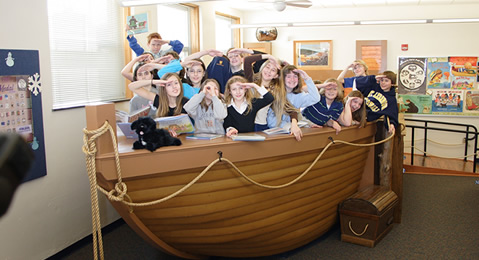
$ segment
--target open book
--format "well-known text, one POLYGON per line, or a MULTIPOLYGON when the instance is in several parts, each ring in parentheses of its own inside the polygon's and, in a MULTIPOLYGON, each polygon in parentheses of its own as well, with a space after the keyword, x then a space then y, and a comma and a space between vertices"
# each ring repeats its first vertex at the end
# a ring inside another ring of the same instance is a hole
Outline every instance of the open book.
POLYGON ((235 141, 263 141, 266 139, 265 136, 260 135, 252 133, 242 133, 235 135, 231 136, 232 140, 235 141))
POLYGON ((116 116, 116 120, 117 122, 126 123, 131 123, 135 121, 140 117, 146 116, 150 113, 151 107, 149 106, 146 107, 141 109, 130 113, 128 113, 124 111, 116 110, 115 112, 116 116))
POLYGON ((117 110, 115 111, 116 117, 117 126, 125 136, 127 138, 132 139, 136 139, 139 137, 138 136, 134 130, 131 130, 131 123, 135 121, 139 118, 141 117, 148 116, 149 112, 150 112, 151 108, 150 106, 138 110, 131 113, 130 114, 124 111, 117 110))
POLYGON ((157 123, 157 127, 158 129, 162 128, 168 130, 174 130, 177 134, 188 133, 192 133, 196 130, 195 129, 191 121, 191 120, 187 114, 182 114, 182 115, 166 117, 154 118, 157 123))
POLYGON ((195 134, 186 136, 186 139, 201 140, 210 140, 222 137, 225 135, 216 134, 200 133, 197 134, 195 134))
POLYGON ((265 133, 269 135, 280 134, 288 134, 290 133, 289 130, 281 127, 274 127, 276 128, 272 128, 262 131, 265 133))

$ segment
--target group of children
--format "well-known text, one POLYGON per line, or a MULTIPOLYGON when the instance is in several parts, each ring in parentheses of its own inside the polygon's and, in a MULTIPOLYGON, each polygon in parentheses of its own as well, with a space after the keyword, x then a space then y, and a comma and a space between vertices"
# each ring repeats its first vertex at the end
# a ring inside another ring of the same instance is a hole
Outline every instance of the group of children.
MULTIPOLYGON (((355 61, 344 70, 337 79, 329 79, 322 83, 315 83, 306 72, 279 60, 268 54, 257 53, 247 49, 231 49, 225 54, 216 50, 206 50, 190 55, 180 62, 178 46, 183 45, 178 41, 164 41, 158 33, 148 36, 148 44, 152 53, 143 52, 136 45, 132 46, 137 56, 123 68, 122 75, 132 81, 128 86, 136 95, 130 102, 130 112, 137 110, 144 106, 151 106, 150 116, 155 117, 172 116, 187 113, 193 120, 197 133, 225 134, 230 137, 239 133, 258 131, 276 127, 286 128, 298 140, 302 139, 302 131, 298 125, 298 121, 306 121, 310 127, 331 126, 338 134, 342 127, 357 124, 361 127, 368 121, 373 121, 384 115, 388 130, 392 133, 397 125, 397 105, 393 86, 396 81, 396 75, 388 70, 377 76, 367 76, 367 64, 361 61, 355 61), (213 60, 206 67, 201 58, 206 55, 212 56, 213 60), (168 43, 176 51, 163 51, 161 46, 168 43), (349 69, 353 69, 355 78, 343 78, 349 69), (350 87, 354 89, 344 98, 343 83, 346 88, 350 87), (153 42, 160 43, 160 46, 151 46, 153 42), (307 87, 303 89, 303 80, 307 87), (159 53, 164 52, 160 58, 159 53)), ((135 40, 129 39, 130 43, 137 44, 135 40)), ((170 133, 176 137, 175 132, 170 133)))

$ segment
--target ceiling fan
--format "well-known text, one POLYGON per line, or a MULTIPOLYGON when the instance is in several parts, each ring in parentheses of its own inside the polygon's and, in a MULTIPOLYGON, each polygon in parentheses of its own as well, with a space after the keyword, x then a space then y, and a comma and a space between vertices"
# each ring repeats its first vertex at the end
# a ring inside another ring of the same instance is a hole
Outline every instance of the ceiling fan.
POLYGON ((312 6, 312 2, 309 0, 255 0, 258 2, 266 2, 271 3, 276 11, 283 11, 288 6, 304 8, 308 8, 312 6))

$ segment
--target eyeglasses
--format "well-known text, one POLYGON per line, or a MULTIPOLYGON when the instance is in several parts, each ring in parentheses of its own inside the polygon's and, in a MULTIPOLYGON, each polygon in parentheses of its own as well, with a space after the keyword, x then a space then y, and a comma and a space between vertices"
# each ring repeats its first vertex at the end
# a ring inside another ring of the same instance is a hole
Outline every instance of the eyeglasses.
POLYGON ((145 72, 137 72, 137 76, 147 76, 151 74, 151 72, 147 71, 143 71, 145 72))

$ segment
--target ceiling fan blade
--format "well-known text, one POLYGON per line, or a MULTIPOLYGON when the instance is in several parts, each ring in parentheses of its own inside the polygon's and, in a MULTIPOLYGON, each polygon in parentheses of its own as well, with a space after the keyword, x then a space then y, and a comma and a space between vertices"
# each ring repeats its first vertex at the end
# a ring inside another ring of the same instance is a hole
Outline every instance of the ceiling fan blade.
POLYGON ((312 6, 312 4, 307 5, 303 4, 299 4, 286 2, 286 5, 295 7, 304 8, 308 8, 312 6))
POLYGON ((307 0, 296 0, 298 1, 292 0, 294 1, 286 1, 286 4, 289 6, 291 6, 303 8, 308 8, 312 6, 312 2, 307 0))

